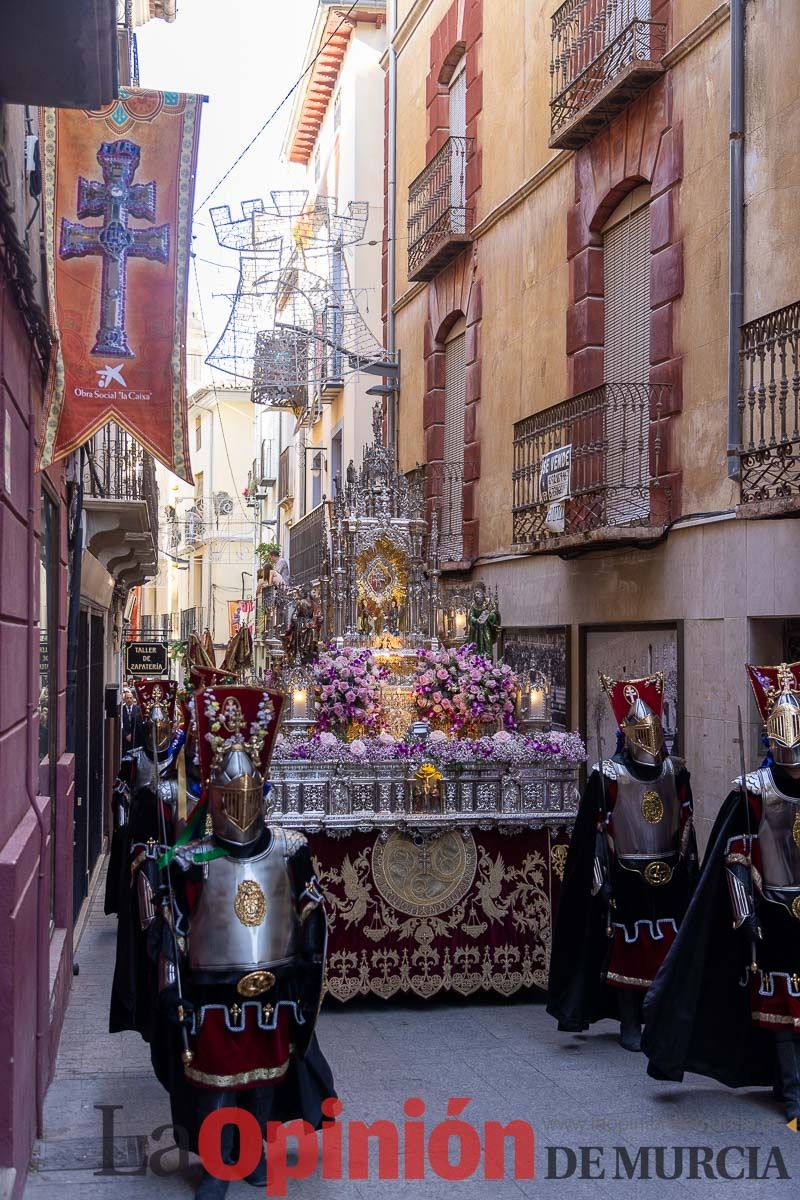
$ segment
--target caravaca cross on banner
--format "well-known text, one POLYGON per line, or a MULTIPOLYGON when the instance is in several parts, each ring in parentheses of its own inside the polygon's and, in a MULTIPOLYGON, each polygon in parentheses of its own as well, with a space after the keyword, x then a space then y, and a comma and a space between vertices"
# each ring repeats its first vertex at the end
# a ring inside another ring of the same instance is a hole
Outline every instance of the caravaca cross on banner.
POLYGON ((191 482, 186 419, 185 345, 187 289, 197 145, 202 96, 121 88, 119 98, 97 112, 44 109, 41 116, 44 208, 50 318, 54 336, 40 468, 67 456, 111 420, 126 430, 151 454, 179 476, 191 482))

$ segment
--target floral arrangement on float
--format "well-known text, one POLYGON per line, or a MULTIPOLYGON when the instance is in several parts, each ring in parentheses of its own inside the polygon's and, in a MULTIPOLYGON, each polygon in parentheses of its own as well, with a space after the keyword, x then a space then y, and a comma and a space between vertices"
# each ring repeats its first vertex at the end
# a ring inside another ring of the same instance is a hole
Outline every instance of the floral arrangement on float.
POLYGON ((313 679, 316 696, 316 718, 318 731, 333 731, 342 737, 351 736, 358 729, 373 733, 379 726, 381 715, 381 684, 388 674, 385 668, 379 666, 371 650, 351 647, 337 647, 334 643, 321 653, 313 668, 313 679))
POLYGON ((412 763, 424 759, 443 767, 471 764, 477 761, 512 766, 543 764, 576 766, 586 760, 586 748, 579 734, 574 732, 552 731, 531 736, 501 730, 491 736, 484 736, 477 739, 450 738, 442 731, 433 731, 425 742, 413 743, 398 739, 384 731, 375 736, 363 736, 346 743, 329 731, 323 731, 310 738, 303 736, 278 736, 272 758, 275 763, 298 762, 333 764, 412 763))
POLYGON ((458 649, 446 648, 434 651, 421 650, 414 680, 414 697, 421 715, 439 730, 451 730, 461 738, 480 737, 483 727, 503 726, 506 731, 516 729, 515 702, 518 686, 518 678, 512 668, 503 663, 496 663, 476 651, 474 645, 469 644, 458 649))

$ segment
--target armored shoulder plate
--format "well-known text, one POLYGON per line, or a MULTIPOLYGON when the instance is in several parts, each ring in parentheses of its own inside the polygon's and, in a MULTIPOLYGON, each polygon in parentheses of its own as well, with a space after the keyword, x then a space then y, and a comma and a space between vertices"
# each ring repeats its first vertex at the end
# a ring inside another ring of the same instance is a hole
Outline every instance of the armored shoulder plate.
POLYGON ((290 858, 300 850, 308 846, 308 842, 306 837, 301 831, 287 829, 283 831, 286 842, 286 855, 290 858))
MULTIPOLYGON (((745 776, 745 788, 748 793, 755 796, 761 796, 764 791, 763 771, 756 771, 745 776)), ((741 790, 741 781, 742 777, 738 776, 732 782, 731 786, 732 790, 741 790)))
POLYGON ((605 759, 600 763, 595 763, 592 767, 592 773, 601 771, 606 778, 613 781, 618 779, 619 775, 620 765, 610 759, 605 759))

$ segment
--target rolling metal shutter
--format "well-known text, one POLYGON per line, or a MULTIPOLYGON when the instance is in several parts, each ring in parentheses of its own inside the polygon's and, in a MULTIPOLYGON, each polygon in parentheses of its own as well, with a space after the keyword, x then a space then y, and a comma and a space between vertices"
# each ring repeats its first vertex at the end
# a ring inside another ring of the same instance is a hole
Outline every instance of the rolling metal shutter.
POLYGON ((606 482, 608 487, 607 514, 610 523, 627 523, 642 520, 649 514, 649 460, 648 455, 649 409, 646 387, 615 389, 614 384, 647 384, 649 380, 650 358, 650 206, 645 205, 607 231, 604 236, 605 322, 604 377, 607 385, 606 430, 606 482))
POLYGON ((463 481, 466 390, 465 333, 461 333, 447 342, 445 346, 445 439, 442 484, 442 556, 450 561, 461 561, 463 545, 463 481))

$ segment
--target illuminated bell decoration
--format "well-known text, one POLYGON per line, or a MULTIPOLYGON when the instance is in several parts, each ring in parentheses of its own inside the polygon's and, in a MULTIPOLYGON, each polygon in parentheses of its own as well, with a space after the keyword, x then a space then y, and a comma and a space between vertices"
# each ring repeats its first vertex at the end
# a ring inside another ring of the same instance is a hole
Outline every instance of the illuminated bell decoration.
POLYGON ((523 729, 536 730, 549 729, 551 722, 551 698, 550 683, 544 674, 537 670, 530 670, 522 680, 517 696, 517 719, 523 729))
POLYGON ((315 695, 313 681, 309 673, 301 665, 297 665, 288 672, 285 681, 288 714, 284 721, 284 725, 288 731, 301 733, 309 730, 315 724, 315 695))
POLYGON ((416 814, 442 814, 444 807, 444 792, 441 773, 431 762, 423 762, 419 767, 411 780, 410 787, 411 811, 416 814))

